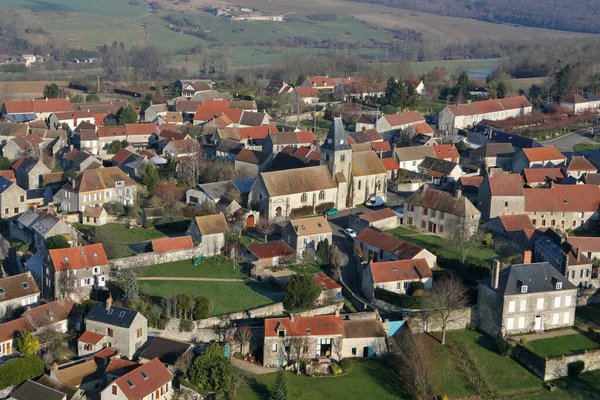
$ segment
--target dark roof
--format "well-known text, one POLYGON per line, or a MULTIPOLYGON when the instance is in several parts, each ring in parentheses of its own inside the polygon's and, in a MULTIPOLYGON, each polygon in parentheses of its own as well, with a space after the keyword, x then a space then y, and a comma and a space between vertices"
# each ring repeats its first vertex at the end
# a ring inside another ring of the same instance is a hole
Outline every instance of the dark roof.
POLYGON ((276 241, 272 241, 260 243, 256 243, 250 244, 246 246, 248 251, 255 255, 258 259, 267 259, 275 257, 280 257, 292 255, 296 252, 287 243, 282 240, 278 240, 276 241))
POLYGON ((330 128, 324 143, 321 145, 321 149, 336 150, 350 150, 350 147, 348 143, 343 124, 341 117, 336 117, 333 123, 330 128))
POLYGON ((238 154, 235 159, 235 161, 245 162, 251 164, 257 165, 261 165, 266 162, 269 157, 271 153, 268 153, 260 151, 247 149, 242 149, 238 154))
POLYGON ((511 134, 504 132, 493 130, 491 137, 491 140, 497 143, 509 143, 518 148, 534 148, 543 147, 539 142, 534 139, 522 136, 511 134))
POLYGON ((27 380, 11 395, 11 399, 13 398, 19 400, 37 400, 41 399, 48 400, 61 400, 66 397, 66 393, 62 392, 46 386, 40 383, 31 380, 27 380))
POLYGON ((276 155, 270 167, 269 171, 282 171, 284 170, 301 168, 311 166, 319 165, 321 163, 319 161, 310 159, 305 157, 300 157, 290 154, 280 152, 276 154, 276 155))
POLYGON ((411 259, 425 249, 419 246, 396 238, 381 232, 368 228, 366 228, 356 236, 355 240, 372 246, 390 253, 392 253, 402 259, 411 259))
POLYGON ((241 143, 233 140, 227 139, 221 139, 217 145, 216 150, 222 152, 227 153, 238 154, 244 147, 245 146, 241 143))
POLYGON ((426 156, 419 166, 419 168, 442 173, 445 174, 450 174, 453 170, 458 164, 446 160, 433 157, 426 156))
POLYGON ((27 172, 31 171, 39 161, 39 159, 31 157, 26 157, 22 159, 22 160, 15 169, 16 170, 23 170, 27 172))
POLYGON ((522 285, 527 285, 527 293, 532 293, 555 292, 576 289, 576 287, 563 276, 557 269, 547 262, 539 262, 541 263, 521 264, 514 264, 501 271, 499 279, 498 292, 507 295, 512 295, 521 294, 520 281, 522 285), (554 278, 558 282, 562 282, 562 289, 555 289, 552 282, 554 278))
POLYGON ((369 320, 343 320, 343 337, 351 339, 356 338, 363 338, 386 337, 386 334, 383 328, 383 324, 375 319, 369 320))
POLYGON ((472 154, 483 157, 491 157, 501 155, 510 156, 514 154, 514 149, 511 143, 488 143, 470 152, 472 154))
POLYGON ((191 346, 190 344, 159 337, 156 337, 149 341, 145 348, 140 355, 141 358, 150 359, 158 358, 163 364, 174 365, 179 357, 186 353, 191 346))
POLYGON ((261 126, 262 124, 263 119, 265 118, 266 114, 261 112, 244 112, 240 121, 240 125, 257 126, 261 126))
POLYGON ((252 186, 256 180, 256 178, 254 177, 248 177, 250 178, 245 178, 234 180, 231 181, 236 188, 240 193, 241 194, 245 194, 250 193, 252 186))
POLYGON ((134 310, 122 307, 112 306, 107 310, 104 303, 96 302, 86 316, 86 320, 90 320, 115 326, 129 328, 138 314, 138 312, 134 310))

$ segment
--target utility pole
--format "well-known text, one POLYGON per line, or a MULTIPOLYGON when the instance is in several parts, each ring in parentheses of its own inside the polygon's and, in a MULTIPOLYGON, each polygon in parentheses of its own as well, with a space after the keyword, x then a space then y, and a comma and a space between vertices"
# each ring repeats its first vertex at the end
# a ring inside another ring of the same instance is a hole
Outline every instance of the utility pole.
POLYGON ((101 77, 100 73, 97 77, 97 92, 99 95, 100 91, 100 75, 101 77))

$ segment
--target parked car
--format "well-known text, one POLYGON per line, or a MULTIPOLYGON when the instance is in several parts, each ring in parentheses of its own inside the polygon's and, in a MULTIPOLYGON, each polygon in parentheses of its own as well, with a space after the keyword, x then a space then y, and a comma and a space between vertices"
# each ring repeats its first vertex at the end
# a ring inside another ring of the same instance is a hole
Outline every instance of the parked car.
POLYGON ((331 208, 327 210, 326 210, 324 214, 327 215, 334 215, 338 214, 338 212, 337 208, 331 208))
POLYGON ((344 234, 350 237, 350 238, 354 238, 358 235, 357 234, 354 230, 350 228, 347 228, 343 230, 344 234))
POLYGON ((381 206, 385 204, 385 201, 383 197, 379 196, 372 196, 372 197, 368 199, 368 201, 364 204, 368 207, 377 207, 381 206))

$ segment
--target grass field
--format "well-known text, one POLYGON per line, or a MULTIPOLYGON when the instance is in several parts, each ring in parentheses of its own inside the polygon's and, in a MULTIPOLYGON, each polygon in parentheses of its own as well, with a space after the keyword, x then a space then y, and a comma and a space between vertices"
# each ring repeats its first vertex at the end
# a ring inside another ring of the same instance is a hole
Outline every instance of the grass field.
POLYGON ((573 150, 576 152, 587 152, 596 150, 600 148, 600 144, 578 144, 574 145, 573 150))
POLYGON ((520 90, 526 91, 534 84, 538 85, 542 85, 546 77, 535 77, 533 78, 528 78, 512 79, 507 81, 508 84, 512 90, 512 91, 516 93, 520 90))
POLYGON ((564 355, 583 350, 599 348, 600 344, 595 342, 581 334, 572 334, 574 335, 561 336, 552 338, 540 339, 528 342, 528 345, 534 352, 543 357, 548 357, 564 355))
POLYGON ((221 282, 209 281, 205 282, 201 281, 139 281, 141 285, 145 286, 149 295, 153 297, 158 301, 158 297, 166 297, 184 293, 189 293, 195 296, 204 294, 210 298, 213 302, 213 308, 210 316, 214 316, 242 311, 267 305, 283 299, 283 293, 273 286, 264 283, 254 282, 221 282))
POLYGON ((242 279, 246 278, 240 272, 240 266, 234 267, 232 263, 222 257, 213 257, 211 258, 203 259, 198 266, 194 266, 192 260, 187 260, 149 266, 135 269, 139 277, 190 277, 207 278, 230 279, 242 279))
POLYGON ((490 73, 497 67, 501 59, 469 59, 465 60, 441 60, 435 61, 411 62, 411 68, 414 73, 418 75, 425 74, 437 67, 446 69, 449 78, 458 71, 467 70, 470 76, 475 77, 487 76, 490 73))
POLYGON ((3 9, 31 10, 36 11, 46 11, 68 13, 84 12, 90 14, 104 15, 113 17, 126 16, 131 19, 147 14, 150 10, 145 2, 139 1, 139 5, 132 5, 130 2, 121 0, 24 0, 2 0, 3 9))
POLYGON ((600 309, 596 306, 580 306, 576 308, 575 319, 575 325, 582 328, 587 325, 595 328, 600 327, 600 309))
MULTIPOLYGON (((155 229, 146 229, 141 227, 133 228, 129 228, 122 224, 106 224, 98 229, 108 231, 110 235, 116 242, 128 244, 137 243, 167 236, 162 232, 155 229)), ((83 229, 90 228, 86 226, 83 226, 83 229)))

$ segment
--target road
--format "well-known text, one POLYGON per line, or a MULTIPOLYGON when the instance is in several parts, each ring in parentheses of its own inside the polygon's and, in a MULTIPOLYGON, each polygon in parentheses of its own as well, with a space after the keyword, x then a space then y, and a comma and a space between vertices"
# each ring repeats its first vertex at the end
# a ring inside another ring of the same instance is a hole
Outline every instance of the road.
POLYGON ((558 151, 565 153, 573 152, 573 147, 578 144, 599 144, 589 137, 591 132, 588 128, 587 130, 580 131, 549 141, 543 143, 543 145, 547 147, 554 146, 556 147, 558 151))

